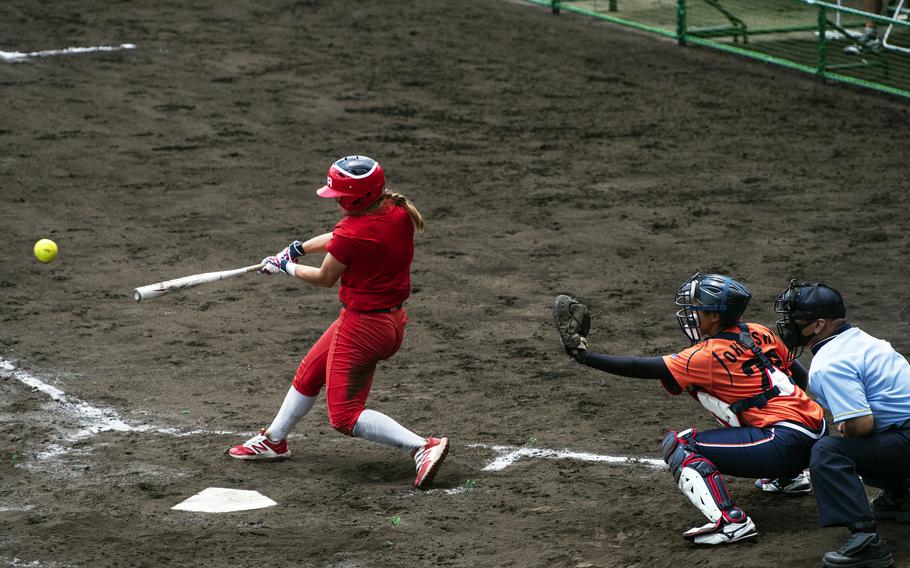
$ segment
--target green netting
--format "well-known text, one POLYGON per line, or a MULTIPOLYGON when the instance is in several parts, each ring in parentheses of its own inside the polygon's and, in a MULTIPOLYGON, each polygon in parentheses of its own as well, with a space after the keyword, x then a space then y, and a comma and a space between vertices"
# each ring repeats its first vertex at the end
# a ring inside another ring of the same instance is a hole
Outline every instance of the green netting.
POLYGON ((910 97, 910 0, 888 2, 882 15, 873 15, 862 12, 863 0, 845 0, 826 2, 813 0, 528 0, 535 3, 551 5, 555 11, 563 10, 581 13, 676 38, 681 43, 702 45, 733 52, 816 74, 826 79, 856 84, 910 97), (844 49, 856 43, 868 20, 876 21, 880 45, 864 49, 858 54, 847 54, 844 49))

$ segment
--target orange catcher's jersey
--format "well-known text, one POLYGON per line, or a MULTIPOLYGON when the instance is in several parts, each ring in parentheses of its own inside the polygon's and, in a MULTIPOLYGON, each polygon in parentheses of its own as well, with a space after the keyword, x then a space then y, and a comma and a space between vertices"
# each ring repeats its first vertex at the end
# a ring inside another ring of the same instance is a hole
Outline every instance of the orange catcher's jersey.
MULTIPOLYGON (((755 354, 739 341, 714 337, 699 343, 681 352, 663 357, 664 362, 679 386, 693 394, 700 389, 729 404, 763 393, 761 365, 755 354)), ((780 395, 773 398, 762 408, 753 407, 745 410, 739 415, 740 421, 746 425, 763 428, 779 422, 789 421, 817 430, 823 426, 823 409, 799 388, 795 388, 791 395, 780 395)), ((767 328, 759 324, 749 323, 747 327, 754 342, 775 366, 789 374, 790 362, 780 355, 788 352, 780 339, 767 328)), ((724 331, 737 335, 741 332, 736 325, 724 331)))

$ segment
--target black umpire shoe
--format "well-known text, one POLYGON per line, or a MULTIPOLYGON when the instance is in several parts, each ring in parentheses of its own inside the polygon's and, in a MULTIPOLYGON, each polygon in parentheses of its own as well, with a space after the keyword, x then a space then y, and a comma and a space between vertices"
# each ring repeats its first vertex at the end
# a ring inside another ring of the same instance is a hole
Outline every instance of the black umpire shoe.
POLYGON ((872 500, 872 508, 873 514, 876 519, 892 519, 898 522, 905 523, 910 523, 910 492, 900 497, 895 497, 893 493, 885 491, 872 500))
POLYGON ((852 534, 848 542, 835 552, 827 552, 823 558, 823 567, 828 568, 887 568, 893 566, 893 557, 885 542, 875 532, 857 532, 852 534))

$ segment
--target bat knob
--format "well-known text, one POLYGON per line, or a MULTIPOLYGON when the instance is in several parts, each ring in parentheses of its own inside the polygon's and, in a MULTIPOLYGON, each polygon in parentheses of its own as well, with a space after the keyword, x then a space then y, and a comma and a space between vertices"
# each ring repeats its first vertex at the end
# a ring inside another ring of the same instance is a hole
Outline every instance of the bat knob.
POLYGON ((133 293, 133 298, 136 302, 140 302, 142 298, 138 290, 134 290, 133 293))

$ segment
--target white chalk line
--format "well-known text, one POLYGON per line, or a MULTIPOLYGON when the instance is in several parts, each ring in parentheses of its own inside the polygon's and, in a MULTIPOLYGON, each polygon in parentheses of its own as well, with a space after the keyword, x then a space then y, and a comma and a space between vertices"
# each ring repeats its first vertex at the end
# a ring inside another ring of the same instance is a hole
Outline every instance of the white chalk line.
MULTIPOLYGON (((27 372, 17 368, 11 361, 0 357, 0 377, 5 375, 47 395, 59 405, 59 409, 77 420, 82 429, 67 437, 67 442, 75 442, 107 431, 149 433, 183 437, 198 435, 251 435, 251 433, 211 430, 181 430, 177 428, 163 428, 145 424, 131 425, 124 421, 118 412, 109 408, 99 408, 70 395, 27 372)), ((604 455, 577 451, 501 445, 469 444, 468 448, 485 448, 498 454, 482 471, 500 471, 523 458, 546 459, 564 459, 624 466, 643 466, 653 468, 666 468, 666 464, 659 459, 604 455)), ((62 445, 50 444, 47 450, 38 454, 38 459, 48 459, 70 451, 62 445)), ((455 494, 464 492, 466 488, 445 489, 446 494, 455 494)))
MULTIPOLYGON (((107 431, 126 432, 145 432, 182 437, 197 435, 238 435, 242 433, 227 431, 193 430, 186 431, 176 428, 165 428, 145 424, 131 425, 124 421, 116 410, 96 407, 82 400, 67 394, 61 390, 44 382, 35 376, 18 368, 9 360, 0 357, 0 376, 7 375, 30 387, 47 395, 56 403, 61 411, 76 420, 81 428, 67 437, 67 442, 75 442, 107 431)), ((63 450, 62 446, 52 445, 50 451, 42 454, 52 456, 58 453, 55 449, 63 450)))
POLYGON ((96 52, 108 52, 134 49, 138 48, 135 44, 125 43, 117 46, 77 47, 70 47, 59 50, 48 50, 24 53, 20 52, 10 52, 0 51, 0 58, 11 62, 22 61, 30 58, 47 57, 61 55, 69 55, 96 52))
POLYGON ((667 468, 665 462, 659 459, 604 455, 584 452, 577 452, 566 449, 560 450, 532 447, 500 446, 492 446, 481 444, 471 444, 467 447, 479 447, 493 450, 499 455, 481 470, 483 471, 500 471, 511 465, 522 458, 555 459, 567 459, 588 462, 607 463, 611 465, 640 466, 645 466, 653 468, 667 468))

